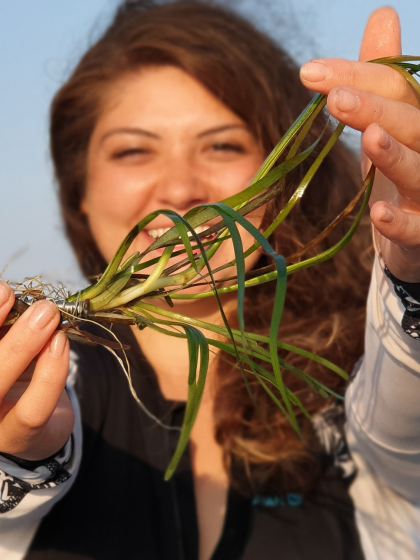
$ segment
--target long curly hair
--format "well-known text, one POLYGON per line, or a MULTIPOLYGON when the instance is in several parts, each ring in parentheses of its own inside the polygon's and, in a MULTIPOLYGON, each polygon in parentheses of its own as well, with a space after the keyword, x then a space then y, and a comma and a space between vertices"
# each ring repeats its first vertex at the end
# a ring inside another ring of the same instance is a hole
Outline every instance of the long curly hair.
MULTIPOLYGON (((90 138, 102 109, 109 86, 122 76, 146 65, 173 65, 193 76, 244 121, 268 154, 310 100, 312 95, 301 85, 296 65, 278 45, 238 15, 224 8, 200 1, 178 1, 162 4, 137 0, 128 0, 120 6, 108 30, 87 52, 53 100, 51 112, 51 148, 66 231, 84 273, 88 276, 100 274, 106 265, 99 251, 80 207, 86 186, 86 160, 90 138)), ((305 443, 297 437, 287 420, 253 378, 248 379, 259 407, 253 405, 241 379, 241 372, 220 355, 214 413, 217 441, 222 446, 226 468, 236 489, 246 495, 293 491, 308 492, 314 485, 320 472, 319 445, 310 421, 297 412, 305 443)), ((371 266, 371 249, 370 228, 365 220, 359 228, 348 247, 331 260, 316 267, 300 271, 289 278, 286 303, 278 338, 327 357, 349 372, 363 352, 365 305, 371 266)), ((333 220, 361 187, 358 165, 353 153, 340 142, 334 147, 297 207, 269 239, 275 250, 287 256, 296 252, 333 220)), ((246 330, 267 333, 273 304, 273 291, 268 283, 247 292, 246 307, 246 330)), ((316 414, 327 402, 290 373, 284 372, 288 386, 295 391, 310 412, 316 414)), ((340 378, 325 371, 317 364, 299 356, 284 353, 284 358, 339 391, 343 383, 340 378)), ((263 222, 268 223, 288 197, 311 163, 306 161, 288 180, 281 196, 268 204, 263 222)), ((350 223, 346 219, 319 248, 325 249, 342 236, 350 223)), ((309 141, 313 141, 326 124, 322 115, 309 141)))

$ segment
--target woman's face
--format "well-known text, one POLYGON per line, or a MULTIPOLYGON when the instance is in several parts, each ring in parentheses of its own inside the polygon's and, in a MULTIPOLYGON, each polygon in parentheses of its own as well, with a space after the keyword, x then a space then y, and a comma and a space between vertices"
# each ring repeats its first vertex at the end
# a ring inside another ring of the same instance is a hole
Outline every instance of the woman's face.
MULTIPOLYGON (((144 68, 119 80, 108 94, 104 108, 91 137, 88 154, 87 186, 81 209, 87 215, 94 239, 107 262, 112 258, 121 242, 131 228, 149 213, 159 209, 172 209, 182 215, 198 204, 219 201, 238 192, 246 187, 264 160, 262 148, 242 120, 191 76, 176 67, 165 66, 144 68)), ((165 231, 174 225, 170 219, 162 215, 154 219, 136 239, 128 254, 144 250, 165 231)), ((233 247, 226 241, 211 262, 214 268, 233 257, 233 247)), ((249 218, 258 228, 262 218, 262 210, 258 210, 249 218)), ((241 233, 245 250, 254 241, 243 229, 241 233)), ((248 259, 247 267, 251 268, 258 256, 254 255, 248 259)), ((151 252, 149 258, 159 256, 163 250, 151 252)))

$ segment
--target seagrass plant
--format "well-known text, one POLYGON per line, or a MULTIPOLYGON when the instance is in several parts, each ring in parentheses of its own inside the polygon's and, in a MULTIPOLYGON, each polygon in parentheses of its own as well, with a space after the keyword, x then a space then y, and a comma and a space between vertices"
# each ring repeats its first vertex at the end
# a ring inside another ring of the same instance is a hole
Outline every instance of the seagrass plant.
MULTIPOLYGON (((173 473, 186 445, 198 411, 205 383, 211 349, 222 350, 234 357, 246 383, 246 374, 253 374, 300 435, 295 413, 296 407, 309 416, 299 399, 283 383, 282 370, 286 369, 299 377, 322 396, 341 397, 309 375, 278 357, 279 348, 311 358, 347 380, 347 374, 332 363, 314 354, 277 340, 278 329, 281 319, 288 275, 331 258, 348 243, 357 227, 369 201, 375 170, 371 168, 358 194, 328 227, 290 259, 275 253, 266 238, 284 221, 304 193, 315 173, 343 131, 344 125, 339 123, 325 128, 322 134, 327 140, 293 194, 266 230, 260 232, 244 217, 282 192, 286 175, 312 154, 320 138, 304 151, 301 147, 316 118, 326 105, 326 97, 318 94, 306 108, 267 158, 248 187, 238 194, 219 202, 197 206, 182 216, 171 210, 161 210, 149 214, 129 232, 103 274, 96 282, 80 292, 70 295, 64 290, 55 290, 36 279, 14 286, 17 299, 5 325, 11 325, 33 300, 47 297, 57 303, 62 313, 61 327, 71 339, 93 344, 102 344, 111 350, 123 348, 111 331, 104 327, 114 338, 110 342, 79 329, 78 323, 86 320, 101 324, 123 323, 156 330, 165 335, 187 339, 189 351, 188 395, 185 414, 177 447, 164 477, 169 478, 173 473), (277 283, 269 337, 246 332, 243 313, 245 289, 269 281, 277 283), (224 326, 218 326, 173 312, 173 300, 203 298, 217 297, 224 326), (136 236, 159 214, 169 217, 175 225, 151 244, 146 251, 127 256, 127 252, 136 236), (303 258, 304 253, 319 244, 354 208, 361 198, 360 208, 349 230, 339 242, 312 258, 303 258), (250 279, 245 272, 245 257, 260 248, 273 259, 273 265, 253 272, 250 279), (237 292, 238 329, 231 328, 224 313, 219 296, 232 290, 237 292), (228 239, 233 244, 235 259, 215 269, 211 268, 211 258, 228 239), (238 224, 250 233, 255 241, 247 251, 243 251, 238 224), (215 280, 214 273, 236 266, 236 274, 229 273, 230 284, 218 287, 223 280, 215 280), (185 293, 186 288, 207 282, 208 290, 197 293, 185 293), (194 231, 200 226, 216 219, 217 223, 201 233, 194 231), (162 247, 164 253, 158 258, 149 259, 149 252, 162 247), (200 328, 214 333, 216 338, 207 338, 200 328), (153 265, 153 271, 148 275, 141 272, 153 265), (166 305, 153 305, 157 299, 166 301, 166 305), (172 257, 182 255, 183 259, 171 262, 172 257)), ((420 96, 420 88, 414 77, 420 70, 420 57, 398 56, 371 61, 390 66, 404 75, 420 96)), ((133 394, 141 406, 141 401, 132 388, 128 361, 118 358, 128 378, 133 394)))

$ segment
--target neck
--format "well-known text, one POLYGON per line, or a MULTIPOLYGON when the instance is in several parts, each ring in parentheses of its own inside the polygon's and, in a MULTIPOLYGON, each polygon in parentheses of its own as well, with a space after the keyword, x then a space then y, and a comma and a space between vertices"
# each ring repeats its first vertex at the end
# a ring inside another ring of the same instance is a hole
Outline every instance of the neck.
MULTIPOLYGON (((162 393, 169 400, 186 400, 188 388, 189 357, 188 346, 186 339, 166 335, 149 328, 143 330, 133 327, 134 334, 142 351, 156 373, 162 393)), ((216 325, 223 326, 223 321, 216 301, 214 297, 201 300, 189 301, 185 303, 178 300, 171 311, 198 320, 216 325)), ((212 366, 215 360, 215 353, 210 350, 210 361, 207 385, 211 385, 211 380, 214 376, 212 366)), ((230 297, 224 299, 223 306, 226 313, 231 312, 235 299, 230 297)), ((200 327, 200 329, 206 337, 222 339, 221 336, 200 327)), ((150 300, 151 303, 164 309, 169 309, 164 301, 156 304, 156 300, 150 300)), ((211 398, 211 391, 206 391, 207 398, 211 398)), ((175 331, 185 333, 181 328, 175 331)))
MULTIPOLYGON (((222 532, 227 500, 228 476, 224 468, 222 450, 215 440, 215 431, 213 414, 215 367, 215 354, 210 352, 210 362, 204 392, 197 417, 190 436, 191 464, 193 475, 199 531, 199 560, 206 560, 210 558, 222 532)), ((188 346, 186 340, 165 335, 149 328, 142 330, 133 327, 135 336, 145 356, 154 369, 163 395, 168 400, 187 400, 189 367, 188 346)), ((212 304, 215 298, 208 298, 205 305, 175 305, 173 312, 210 323, 224 325, 218 307, 212 304)), ((204 335, 213 338, 219 338, 215 333, 201 329, 204 335)), ((225 313, 233 307, 226 302, 225 313)), ((235 300, 231 299, 234 308, 235 300)))

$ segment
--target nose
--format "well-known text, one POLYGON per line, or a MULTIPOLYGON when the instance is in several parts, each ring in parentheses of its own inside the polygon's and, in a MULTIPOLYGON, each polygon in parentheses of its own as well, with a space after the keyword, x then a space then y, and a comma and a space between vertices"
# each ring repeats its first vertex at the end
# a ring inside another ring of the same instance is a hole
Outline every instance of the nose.
POLYGON ((155 196, 160 206, 176 210, 184 213, 192 207, 208 202, 211 198, 211 187, 209 183, 193 162, 184 160, 180 158, 175 158, 166 162, 165 169, 161 170, 161 174, 159 182, 156 186, 155 196))

